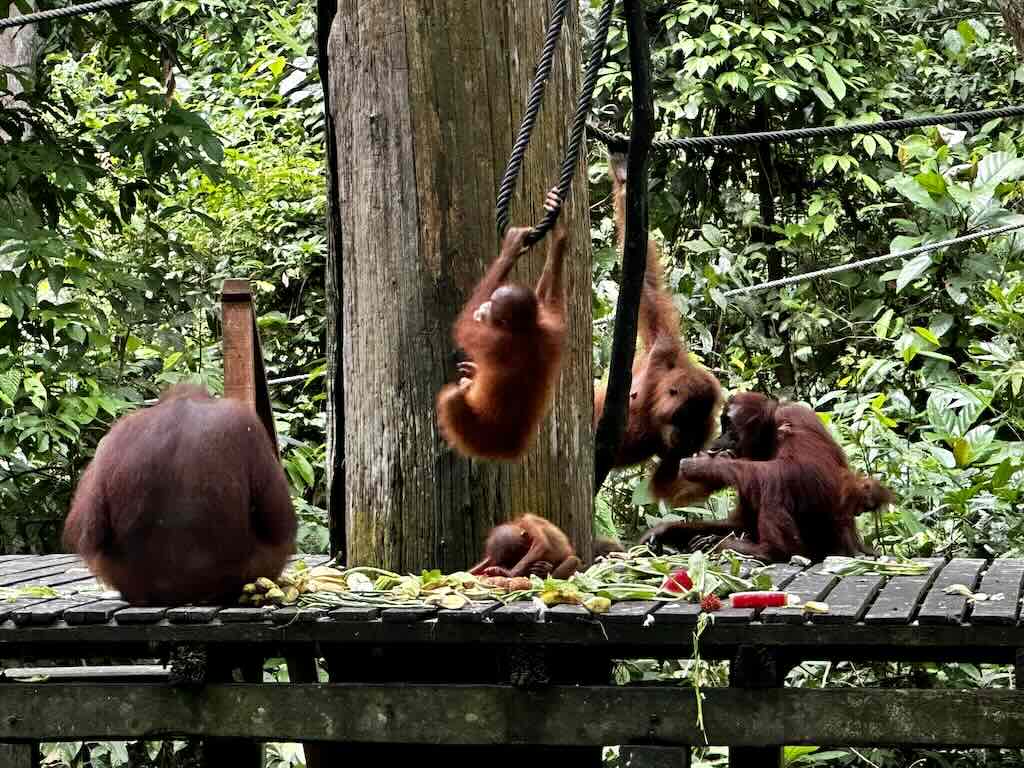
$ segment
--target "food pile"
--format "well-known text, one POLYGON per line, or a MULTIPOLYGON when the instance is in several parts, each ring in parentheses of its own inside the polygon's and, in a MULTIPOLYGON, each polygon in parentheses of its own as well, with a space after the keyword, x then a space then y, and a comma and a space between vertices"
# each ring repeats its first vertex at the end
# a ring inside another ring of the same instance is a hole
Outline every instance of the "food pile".
POLYGON ((240 605, 293 605, 303 608, 330 609, 355 606, 398 607, 439 607, 456 611, 477 602, 500 601, 504 603, 534 599, 549 607, 561 604, 580 605, 592 613, 605 613, 616 602, 643 600, 696 603, 706 612, 718 611, 728 599, 734 607, 794 606, 794 597, 773 589, 770 574, 762 563, 729 551, 710 557, 702 553, 657 555, 644 545, 625 552, 616 552, 566 580, 533 576, 516 578, 478 577, 462 571, 444 576, 439 570, 425 571, 418 575, 403 575, 372 567, 339 568, 328 566, 307 567, 301 561, 275 581, 263 578, 245 586, 240 605))

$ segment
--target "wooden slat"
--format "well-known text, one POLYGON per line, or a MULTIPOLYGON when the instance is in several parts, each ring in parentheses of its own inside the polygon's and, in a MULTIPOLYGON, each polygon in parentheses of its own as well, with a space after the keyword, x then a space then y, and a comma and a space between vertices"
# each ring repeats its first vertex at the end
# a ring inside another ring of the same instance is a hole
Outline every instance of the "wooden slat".
POLYGON ((532 600, 520 600, 509 604, 504 605, 491 613, 491 617, 495 623, 532 623, 537 621, 539 614, 539 608, 534 604, 532 600))
POLYGON ((796 575, 786 586, 786 592, 796 595, 799 602, 798 607, 773 607, 762 609, 760 617, 764 623, 786 623, 797 624, 805 622, 808 618, 800 606, 807 601, 823 601, 838 581, 837 577, 831 574, 822 573, 819 567, 813 567, 796 575))
POLYGON ((401 623, 416 622, 431 618, 436 614, 438 609, 434 606, 427 606, 425 607, 399 607, 387 608, 382 611, 381 616, 382 621, 389 623, 401 623))
POLYGON ((78 563, 78 559, 70 555, 62 555, 54 557, 23 556, 0 564, 0 577, 20 572, 52 568, 62 565, 73 567, 78 563))
POLYGON ((608 612, 597 616, 601 622, 609 624, 642 624, 647 621, 647 617, 663 604, 657 601, 629 601, 613 604, 608 612))
POLYGON ((0 576, 0 587, 35 584, 45 584, 45 580, 49 577, 61 577, 65 574, 67 569, 62 565, 51 565, 42 568, 22 569, 16 570, 0 576))
POLYGON ((17 626, 43 626, 55 623, 61 619, 65 610, 91 603, 98 602, 96 597, 82 597, 74 596, 69 598, 54 599, 16 609, 10 616, 17 626))
POLYGON ((274 609, 265 605, 260 607, 234 607, 222 609, 217 615, 217 619, 224 623, 241 623, 262 621, 267 618, 274 609))
POLYGON ((30 606, 56 599, 51 597, 46 598, 21 598, 11 601, 0 601, 0 622, 9 618, 17 610, 30 606))
POLYGON ((677 601, 675 602, 663 602, 654 613, 655 624, 672 624, 695 625, 701 610, 700 605, 696 603, 677 601))
POLYGON ((214 619, 222 608, 221 606, 185 606, 172 608, 167 610, 165 617, 169 621, 174 624, 207 624, 214 620, 214 619))
POLYGON ((918 615, 918 621, 922 624, 960 624, 967 611, 967 598, 962 595, 944 593, 944 588, 957 584, 964 585, 973 592, 985 563, 983 559, 952 559, 939 573, 925 597, 918 615))
POLYGON ((128 607, 115 614, 115 621, 119 624, 152 624, 157 623, 164 619, 164 616, 169 609, 166 607, 128 607))
MULTIPOLYGON (((663 745, 705 744, 692 691, 687 687, 578 686, 554 685, 526 691, 505 685, 349 684, 212 684, 193 691, 165 685, 25 683, 3 687, 4 711, 18 713, 19 717, 0 717, 0 740, 78 741, 135 739, 153 733, 203 737, 226 737, 287 742, 329 739, 346 742, 503 746, 514 744, 592 746, 657 743, 663 745), (615 717, 592 718, 594 712, 615 712, 615 717), (651 713, 672 713, 653 719, 651 713)), ((1002 689, 940 690, 783 688, 770 690, 705 687, 702 692, 704 725, 710 745, 762 746, 766 744, 870 746, 1024 747, 1024 691, 1002 689)))
POLYGON ((546 610, 544 614, 545 620, 555 623, 567 624, 582 623, 591 623, 597 620, 587 609, 580 605, 559 604, 551 607, 546 610))
POLYGON ((278 608, 272 612, 271 619, 276 624, 284 624, 316 622, 327 615, 328 611, 321 608, 302 608, 290 606, 278 608))
POLYGON ((867 624, 909 624, 915 617, 920 601, 945 561, 937 558, 915 560, 931 566, 929 572, 923 576, 893 576, 882 589, 864 619, 867 624))
POLYGON ((335 609, 329 612, 329 618, 336 621, 345 622, 367 622, 379 619, 382 611, 380 607, 367 605, 368 606, 346 606, 335 609))
POLYGON ((817 625, 852 624, 861 622, 885 581, 884 577, 876 574, 866 574, 866 575, 843 577, 828 595, 829 612, 825 614, 814 614, 809 617, 812 622, 817 625))
POLYGON ((441 608, 436 615, 439 623, 479 623, 485 620, 490 614, 501 606, 500 601, 474 601, 457 610, 452 610, 441 608))
MULTIPOLYGON (((33 678, 44 677, 50 682, 61 681, 69 681, 110 682, 136 680, 165 680, 168 676, 168 668, 157 665, 108 665, 61 667, 10 668, 3 670, 3 677, 19 681, 29 681, 33 678)), ((0 767, 5 765, 0 761, 0 767)))
POLYGON ((999 559, 992 562, 982 577, 980 591, 989 595, 1004 594, 1004 599, 996 601, 975 602, 971 608, 970 617, 971 624, 984 625, 1011 625, 1016 624, 1020 606, 1021 590, 1024 577, 1024 561, 1018 560, 999 559))
POLYGON ((127 602, 116 600, 102 600, 70 608, 64 611, 64 620, 71 625, 78 625, 101 624, 109 622, 117 611, 130 606, 127 602))

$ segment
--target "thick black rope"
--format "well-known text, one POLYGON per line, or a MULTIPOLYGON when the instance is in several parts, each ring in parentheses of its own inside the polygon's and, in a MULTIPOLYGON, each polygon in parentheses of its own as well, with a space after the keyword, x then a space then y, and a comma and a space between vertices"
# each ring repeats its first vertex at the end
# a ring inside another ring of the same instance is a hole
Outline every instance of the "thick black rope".
POLYGON ((562 166, 558 185, 559 199, 559 207, 547 212, 541 222, 536 225, 526 240, 528 245, 540 240, 553 227, 561 212, 561 208, 571 189, 581 151, 585 143, 585 134, 587 118, 591 111, 594 93, 601 66, 605 60, 607 40, 617 0, 605 0, 599 16, 590 48, 587 65, 582 80, 576 109, 571 126, 566 153, 562 166))
MULTIPOLYGON (((1024 104, 999 108, 900 119, 870 123, 861 122, 834 126, 822 126, 786 130, 657 140, 653 144, 653 149, 670 150, 703 149, 722 146, 736 146, 755 143, 781 143, 804 139, 902 131, 922 127, 954 123, 986 121, 991 119, 1020 116, 1024 115, 1024 104)), ((590 122, 587 129, 590 135, 618 152, 629 146, 629 136, 608 131, 590 122)))
POLYGON ((0 19, 0 30, 18 27, 55 19, 82 15, 134 5, 150 0, 97 0, 97 1, 36 12, 15 17, 0 19))
POLYGON ((552 67, 554 55, 559 43, 565 16, 569 6, 569 0, 554 0, 545 41, 532 84, 523 118, 499 188, 496 209, 496 220, 499 232, 503 234, 509 225, 509 208, 523 160, 530 141, 533 129, 542 106, 545 89, 552 67))

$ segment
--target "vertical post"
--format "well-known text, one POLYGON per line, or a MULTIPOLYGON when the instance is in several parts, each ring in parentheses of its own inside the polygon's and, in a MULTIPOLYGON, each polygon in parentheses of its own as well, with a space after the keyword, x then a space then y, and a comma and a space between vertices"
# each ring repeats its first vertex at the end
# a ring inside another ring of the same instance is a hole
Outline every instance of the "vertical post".
MULTIPOLYGON (((294 651, 286 655, 289 683, 319 683, 316 661, 311 649, 305 652, 299 651, 294 651)), ((328 743, 302 742, 306 768, 325 768, 329 765, 340 765, 343 758, 336 757, 332 758, 331 753, 332 745, 328 743)))
POLYGON ((7 768, 36 768, 39 763, 37 746, 32 744, 10 744, 0 743, 0 766, 7 768))
MULTIPOLYGON (((263 768, 264 749, 261 743, 246 739, 208 738, 203 741, 202 760, 202 768, 225 768, 229 766, 240 768, 263 768)), ((209 652, 207 683, 230 683, 233 679, 233 673, 236 668, 240 670, 243 680, 248 683, 257 683, 262 682, 263 657, 251 652, 240 654, 234 647, 209 652)))
POLYGON ((278 451, 278 444, 252 296, 248 279, 226 279, 222 287, 223 355, 224 367, 224 397, 245 401, 254 408, 265 427, 275 450, 278 451))
MULTIPOLYGON (((780 658, 778 653, 761 647, 749 646, 741 646, 730 663, 730 686, 751 689, 760 689, 782 687, 788 667, 780 658)), ((783 745, 767 745, 760 747, 729 747, 729 768, 767 768, 771 766, 783 767, 783 745)))
POLYGON ((594 494, 598 493, 611 468, 622 441, 627 421, 627 399, 632 383, 632 362, 635 355, 639 308, 645 274, 648 237, 647 160, 654 133, 654 114, 650 48, 646 23, 644 0, 624 0, 631 71, 633 118, 627 162, 626 218, 622 268, 604 409, 599 420, 595 437, 594 494))

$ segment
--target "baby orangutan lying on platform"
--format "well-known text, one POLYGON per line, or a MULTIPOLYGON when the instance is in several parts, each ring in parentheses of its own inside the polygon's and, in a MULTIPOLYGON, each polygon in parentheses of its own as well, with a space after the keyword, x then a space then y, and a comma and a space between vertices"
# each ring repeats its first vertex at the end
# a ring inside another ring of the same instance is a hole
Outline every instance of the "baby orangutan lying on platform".
POLYGON ((472 575, 494 577, 520 577, 532 574, 543 578, 549 576, 565 580, 580 568, 580 561, 564 532, 548 520, 531 514, 525 514, 512 521, 499 525, 492 529, 486 541, 484 559, 470 570, 472 575))

